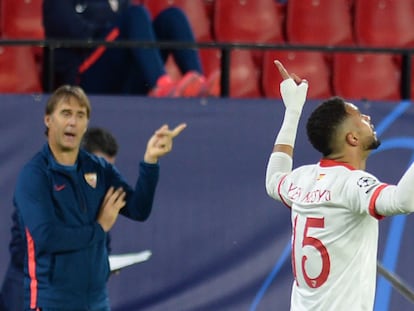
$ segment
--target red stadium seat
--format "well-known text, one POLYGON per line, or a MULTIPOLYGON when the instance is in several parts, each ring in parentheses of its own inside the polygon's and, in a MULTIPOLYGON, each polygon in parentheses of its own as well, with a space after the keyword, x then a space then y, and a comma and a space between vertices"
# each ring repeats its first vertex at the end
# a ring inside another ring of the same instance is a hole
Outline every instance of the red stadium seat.
POLYGON ((372 0, 368 1, 364 0, 355 0, 355 26, 356 40, 359 45, 372 46, 395 47, 412 46, 414 43, 414 2, 411 0, 372 0))
POLYGON ((150 0, 144 0, 143 2, 150 11, 152 16, 154 17, 162 10, 168 7, 176 6, 182 9, 186 14, 190 22, 193 31, 197 41, 211 41, 211 22, 208 16, 207 10, 203 0, 160 0, 156 1, 150 0))
POLYGON ((289 72, 297 74, 300 77, 309 81, 308 98, 313 99, 322 99, 332 97, 331 82, 331 72, 329 62, 322 52, 306 52, 284 51, 266 51, 263 58, 262 79, 262 84, 265 97, 270 98, 280 98, 279 85, 282 79, 274 63, 276 59, 282 62, 289 72))
MULTIPOLYGON (((245 50, 235 50, 231 53, 230 74, 230 97, 247 98, 253 98, 262 97, 260 90, 260 69, 256 64, 254 54, 253 52, 245 50)), ((217 96, 221 95, 220 88, 221 66, 220 68, 221 55, 220 51, 216 49, 207 49, 200 52, 201 58, 205 58, 203 69, 210 85, 209 89, 212 96, 217 96)), ((177 80, 182 76, 172 57, 169 57, 166 64, 166 70, 170 76, 177 80)))
POLYGON ((349 99, 360 100, 360 99, 377 100, 399 100, 401 97, 400 89, 401 77, 401 71, 398 62, 391 54, 343 53, 338 53, 334 55, 333 72, 333 86, 336 95, 349 99))
POLYGON ((44 31, 42 23, 42 0, 2 0, 2 15, 1 19, 2 23, 2 37, 14 39, 44 39, 44 31))
POLYGON ((256 66, 253 58, 253 54, 251 51, 243 50, 235 50, 231 52, 230 87, 230 96, 233 97, 244 98, 248 98, 261 97, 260 86, 260 69, 256 66))
POLYGON ((213 14, 214 10, 215 0, 202 0, 209 19, 210 20, 212 21, 213 19, 213 14))
POLYGON ((214 36, 217 41, 226 42, 271 43, 284 42, 282 20, 275 0, 232 0, 220 1, 215 1, 214 12, 214 36))
MULTIPOLYGON (((213 36, 216 41, 221 42, 270 43, 284 43, 283 26, 283 16, 279 5, 273 0, 243 0, 221 1, 214 2, 213 23, 213 36)), ((260 68, 262 61, 263 51, 253 50, 251 55, 254 66, 260 68)), ((236 90, 232 87, 234 91, 240 92, 240 90, 236 90)))
MULTIPOLYGON (((200 49, 199 52, 200 58, 202 65, 204 75, 208 78, 215 72, 220 70, 220 64, 221 54, 220 50, 216 49, 210 49, 204 48, 206 49, 200 49)), ((169 75, 175 79, 179 79, 182 75, 172 56, 169 56, 165 65, 166 70, 169 75)))
POLYGON ((2 37, 3 31, 3 15, 2 11, 3 7, 2 9, 3 4, 3 0, 0 0, 0 37, 2 37))
MULTIPOLYGON (((247 50, 234 50, 231 52, 230 73, 230 97, 241 98, 253 98, 262 97, 259 84, 260 72, 260 68, 256 66, 252 52, 247 50)), ((220 91, 220 78, 221 72, 219 68, 212 72, 211 76, 213 77, 216 84, 217 92, 218 94, 220 91)))
POLYGON ((320 0, 316 1, 308 0, 287 0, 287 7, 286 28, 287 36, 288 43, 300 44, 331 45, 350 44, 354 43, 352 23, 351 0, 320 0))
POLYGON ((201 60, 204 72, 206 76, 208 76, 212 73, 219 69, 220 69, 221 53, 222 52, 218 49, 205 48, 199 50, 201 60))
POLYGON ((42 92, 40 80, 38 73, 34 56, 30 47, 20 47, 4 46, 0 48, 0 93, 33 93, 42 92))
MULTIPOLYGON (((1 24, 1 37, 8 39, 19 39, 40 40, 44 39, 44 30, 42 22, 42 0, 1 0, 1 15, 0 20, 1 24)), ((32 52, 36 60, 37 66, 37 71, 40 77, 43 59, 43 49, 39 46, 32 46, 32 52)))

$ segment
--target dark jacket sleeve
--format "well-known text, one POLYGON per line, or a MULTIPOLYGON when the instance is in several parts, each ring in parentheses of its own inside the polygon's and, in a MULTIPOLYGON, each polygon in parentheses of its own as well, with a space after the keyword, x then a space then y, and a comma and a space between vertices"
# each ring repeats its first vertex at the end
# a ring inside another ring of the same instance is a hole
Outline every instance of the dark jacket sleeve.
POLYGON ((135 188, 131 188, 125 181, 114 166, 110 186, 114 186, 116 188, 120 186, 127 192, 126 199, 126 203, 125 207, 121 209, 120 213, 125 216, 134 220, 141 221, 145 221, 149 216, 152 210, 155 193, 159 177, 159 164, 149 164, 142 161, 139 166, 139 176, 135 185, 135 188))
POLYGON ((52 187, 49 181, 46 171, 42 168, 35 165, 27 165, 23 169, 18 179, 14 197, 14 203, 22 219, 21 228, 22 233, 28 230, 36 246, 36 252, 45 252, 49 253, 69 251, 81 249, 104 240, 106 235, 101 226, 97 222, 91 225, 75 226, 68 226, 57 218, 54 211, 54 204, 51 193, 52 187))
POLYGON ((9 249, 11 257, 11 261, 13 265, 23 271, 25 251, 25 247, 24 238, 19 227, 19 216, 16 208, 13 210, 12 219, 11 235, 12 237, 9 245, 9 249))

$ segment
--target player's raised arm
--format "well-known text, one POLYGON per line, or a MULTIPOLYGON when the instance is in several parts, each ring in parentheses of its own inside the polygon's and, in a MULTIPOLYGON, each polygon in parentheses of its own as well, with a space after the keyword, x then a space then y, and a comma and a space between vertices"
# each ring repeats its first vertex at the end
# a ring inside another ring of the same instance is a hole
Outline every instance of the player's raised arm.
POLYGON ((280 90, 283 102, 286 108, 282 125, 276 138, 274 151, 278 151, 286 153, 291 156, 293 155, 293 149, 296 137, 297 128, 301 114, 303 106, 305 102, 308 88, 308 84, 306 80, 303 80, 295 74, 289 74, 282 64, 276 60, 275 63, 283 80, 280 85, 280 90))
POLYGON ((283 80, 280 85, 280 92, 286 109, 281 127, 277 135, 272 155, 270 156, 266 173, 266 188, 267 192, 271 197, 278 198, 278 194, 276 193, 277 185, 284 174, 292 170, 292 163, 293 150, 296 138, 297 129, 303 106, 305 102, 308 88, 308 84, 306 80, 303 80, 294 74, 289 74, 288 72, 280 62, 276 60, 275 63, 283 80))

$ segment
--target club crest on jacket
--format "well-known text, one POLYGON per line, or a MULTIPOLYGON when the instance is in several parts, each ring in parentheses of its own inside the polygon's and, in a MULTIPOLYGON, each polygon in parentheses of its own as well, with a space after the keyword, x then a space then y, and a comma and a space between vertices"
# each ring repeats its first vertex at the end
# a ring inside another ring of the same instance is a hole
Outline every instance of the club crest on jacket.
POLYGON ((97 173, 86 173, 85 172, 84 177, 86 181, 92 188, 96 188, 97 182, 97 173))

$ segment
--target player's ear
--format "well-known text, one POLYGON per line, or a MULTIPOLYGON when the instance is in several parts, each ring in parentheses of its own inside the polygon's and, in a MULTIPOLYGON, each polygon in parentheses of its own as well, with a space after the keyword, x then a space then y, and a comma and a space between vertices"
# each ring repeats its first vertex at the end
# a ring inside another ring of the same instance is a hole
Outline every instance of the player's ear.
POLYGON ((358 137, 354 134, 356 133, 350 132, 346 134, 346 141, 349 145, 353 146, 357 146, 358 144, 358 137))

